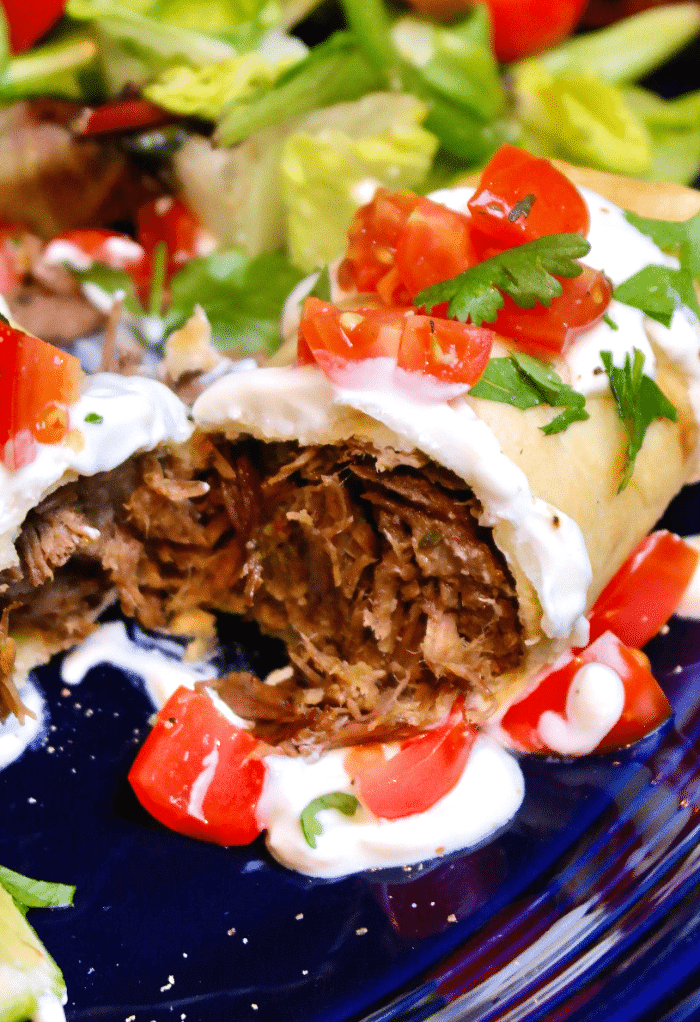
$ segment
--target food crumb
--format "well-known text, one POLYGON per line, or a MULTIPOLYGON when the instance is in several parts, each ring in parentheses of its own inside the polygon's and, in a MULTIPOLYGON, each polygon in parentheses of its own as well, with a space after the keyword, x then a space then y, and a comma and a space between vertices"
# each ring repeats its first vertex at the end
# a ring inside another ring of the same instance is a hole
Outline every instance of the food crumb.
POLYGON ((136 1016, 134 1015, 129 1015, 125 1020, 125 1022, 135 1022, 136 1016))
POLYGON ((365 935, 368 931, 367 927, 361 927, 355 930, 356 934, 356 935, 360 936, 361 935, 365 935))
POLYGON ((27 801, 28 801, 29 804, 36 804, 37 800, 33 797, 29 797, 27 801))
POLYGON ((251 1008, 255 1011, 259 1010, 258 1009, 258 1004, 254 1002, 252 1003, 251 1004, 251 1008))
POLYGON ((305 976, 309 974, 309 970, 307 969, 303 969, 301 974, 305 976))
POLYGON ((188 953, 184 952, 183 951, 182 956, 183 958, 187 958, 188 957, 188 953))
POLYGON ((452 914, 448 915, 447 920, 450 923, 455 923, 457 922, 457 918, 455 914, 451 913, 452 914))
POLYGON ((233 927, 227 931, 227 935, 231 936, 235 935, 236 931, 237 930, 233 927))
POLYGON ((243 944, 248 944, 248 939, 249 938, 245 937, 241 939, 243 944))
POLYGON ((303 912, 299 912, 295 917, 296 920, 302 920, 304 917, 303 912))

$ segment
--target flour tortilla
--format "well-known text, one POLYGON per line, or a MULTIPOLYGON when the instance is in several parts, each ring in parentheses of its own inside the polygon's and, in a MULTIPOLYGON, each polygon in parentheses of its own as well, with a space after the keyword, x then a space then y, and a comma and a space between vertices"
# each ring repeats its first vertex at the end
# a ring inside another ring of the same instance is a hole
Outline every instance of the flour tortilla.
MULTIPOLYGON (((492 432, 505 455, 524 472, 532 494, 577 524, 590 560, 591 576, 583 610, 588 610, 603 587, 643 537, 655 525, 673 496, 690 480, 697 460, 698 429, 689 398, 689 385, 683 371, 657 349, 657 384, 678 410, 678 421, 658 420, 649 426, 628 487, 618 493, 628 442, 611 393, 587 397, 588 420, 574 423, 565 431, 548 437, 538 428, 553 418, 552 408, 541 407, 523 411, 509 405, 467 397, 467 403, 492 432)), ((234 410, 228 423, 221 402, 217 410, 211 394, 205 393, 194 406, 194 417, 202 429, 222 430, 232 437, 246 431, 267 440, 296 438, 302 443, 341 443, 354 437, 404 450, 411 448, 407 433, 390 429, 386 418, 373 423, 352 409, 336 410, 332 424, 321 424, 313 436, 306 425, 295 435, 292 409, 286 420, 270 431, 265 424, 271 422, 262 397, 260 410, 234 410)), ((506 706, 521 693, 526 682, 566 646, 581 643, 581 618, 572 622, 568 635, 553 635, 542 626, 543 610, 531 570, 524 563, 511 526, 501 521, 494 526, 494 539, 508 561, 515 580, 528 652, 519 671, 502 679, 498 700, 506 706)), ((650 217, 683 220, 700 210, 700 193, 680 185, 643 182, 560 163, 557 165, 577 184, 597 192, 618 205, 650 217)), ((415 446, 454 471, 454 463, 417 442, 415 446)), ((488 503, 470 479, 466 479, 488 513, 488 503)), ((268 405, 285 400, 281 389, 268 399, 268 405)))

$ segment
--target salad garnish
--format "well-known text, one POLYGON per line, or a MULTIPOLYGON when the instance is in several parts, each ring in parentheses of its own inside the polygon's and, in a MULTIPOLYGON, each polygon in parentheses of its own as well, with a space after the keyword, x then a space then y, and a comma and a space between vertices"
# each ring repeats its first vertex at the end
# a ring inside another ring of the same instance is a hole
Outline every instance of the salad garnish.
POLYGON ((677 269, 657 264, 650 264, 620 284, 613 292, 613 296, 616 300, 639 309, 666 327, 670 326, 673 315, 684 304, 700 319, 700 306, 694 289, 693 278, 688 270, 681 267, 677 269))
POLYGON ((503 294, 507 295, 522 308, 533 308, 537 302, 549 306, 554 298, 562 295, 562 286, 554 275, 561 277, 577 277, 582 271, 582 265, 575 261, 590 252, 590 243, 578 234, 565 233, 545 236, 514 247, 476 264, 454 277, 420 291, 414 298, 415 306, 425 306, 428 311, 441 302, 449 301, 448 316, 465 323, 469 318, 476 325, 495 320, 499 310, 505 305, 503 294))
POLYGON ((665 396, 653 379, 643 373, 644 353, 635 348, 633 358, 626 354, 624 365, 620 367, 613 365, 611 351, 601 351, 600 355, 607 373, 612 393, 617 405, 618 414, 629 439, 622 477, 617 492, 621 492, 628 484, 633 473, 636 456, 641 446, 648 427, 656 418, 663 418, 676 422, 678 415, 677 410, 665 396))
POLYGON ((562 431, 573 422, 588 419, 590 414, 585 410, 585 396, 562 381, 551 365, 524 352, 512 351, 508 357, 491 358, 481 378, 469 391, 471 396, 508 404, 523 410, 541 405, 565 408, 562 412, 548 424, 540 428, 547 435, 562 431))
POLYGON ((300 816, 300 823, 305 840, 311 848, 316 849, 316 838, 322 834, 323 828, 316 815, 320 811, 324 809, 335 809, 347 816, 353 816, 359 807, 359 800, 353 795, 338 790, 315 798, 305 807, 300 816))

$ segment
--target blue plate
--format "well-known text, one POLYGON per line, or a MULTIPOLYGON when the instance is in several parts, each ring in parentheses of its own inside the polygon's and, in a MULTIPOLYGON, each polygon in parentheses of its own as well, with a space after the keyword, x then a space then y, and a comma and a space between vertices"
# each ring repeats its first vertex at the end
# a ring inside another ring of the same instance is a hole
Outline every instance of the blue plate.
MULTIPOLYGON (((222 1022, 342 1022, 436 1019, 489 1020, 689 1019, 700 1005, 700 701, 700 624, 676 620, 648 647, 658 676, 676 712, 673 723, 625 754, 562 762, 523 757, 527 795, 515 821, 489 846, 410 869, 368 873, 336 881, 313 881, 285 870, 269 858, 261 840, 248 848, 227 850, 183 838, 158 826, 139 808, 125 777, 147 728, 151 706, 134 681, 110 666, 95 668, 78 688, 64 689, 55 663, 36 673, 47 698, 49 717, 45 740, 0 774, 0 862, 30 875, 77 884, 74 908, 33 913, 30 919, 62 967, 69 989, 69 1022, 222 1022)), ((687 488, 669 509, 664 524, 685 534, 700 531, 700 487, 687 488)))

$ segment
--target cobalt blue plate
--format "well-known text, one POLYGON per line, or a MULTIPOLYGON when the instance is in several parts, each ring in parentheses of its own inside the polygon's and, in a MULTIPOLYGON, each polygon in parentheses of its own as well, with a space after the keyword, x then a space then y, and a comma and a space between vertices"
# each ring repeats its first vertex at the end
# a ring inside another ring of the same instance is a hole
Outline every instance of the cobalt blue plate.
MULTIPOLYGON (((152 709, 134 681, 110 666, 96 667, 79 687, 64 689, 55 662, 37 673, 50 709, 45 740, 0 774, 0 862, 28 874, 77 884, 74 908, 33 913, 30 919, 63 969, 70 993, 66 1012, 70 1022, 239 1022, 329 1022, 421 1020, 660 1020, 683 1022, 700 1010, 700 624, 677 620, 649 646, 650 655, 675 711, 674 723, 625 754, 562 762, 523 757, 527 796, 514 822, 489 846, 410 869, 363 874, 336 881, 313 881, 285 870, 269 858, 261 840, 247 848, 226 850, 178 836, 158 826, 140 809, 125 779, 152 709)), ((688 488, 672 505, 663 523, 686 534, 700 531, 700 487, 688 488)))

